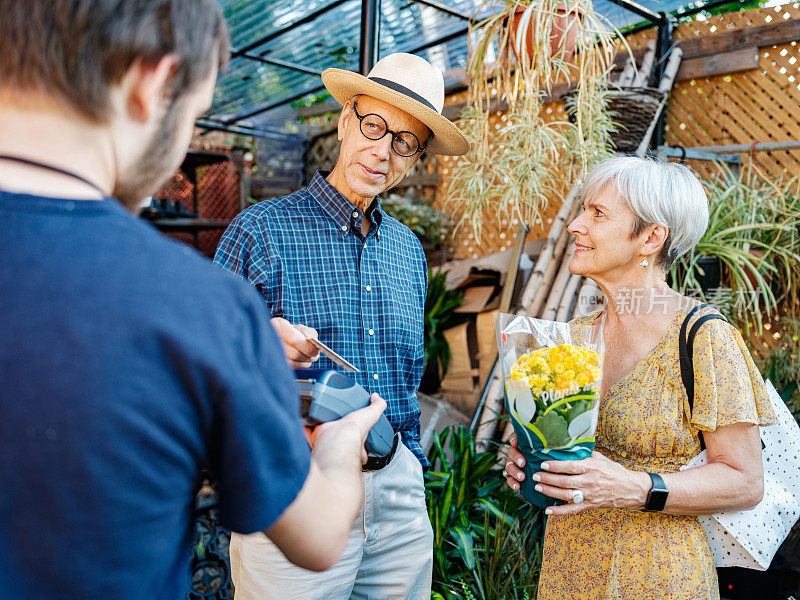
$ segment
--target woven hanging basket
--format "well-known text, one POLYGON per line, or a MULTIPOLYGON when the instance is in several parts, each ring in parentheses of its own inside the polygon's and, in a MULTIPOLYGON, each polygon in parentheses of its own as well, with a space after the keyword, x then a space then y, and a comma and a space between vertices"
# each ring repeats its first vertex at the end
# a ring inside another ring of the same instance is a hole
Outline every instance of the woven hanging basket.
MULTIPOLYGON (((666 93, 653 88, 646 87, 608 90, 606 97, 608 101, 608 110, 611 114, 617 130, 611 134, 612 142, 618 152, 633 152, 637 150, 647 131, 666 93)), ((575 104, 577 97, 577 89, 573 89, 562 96, 571 122, 575 122, 575 104)))

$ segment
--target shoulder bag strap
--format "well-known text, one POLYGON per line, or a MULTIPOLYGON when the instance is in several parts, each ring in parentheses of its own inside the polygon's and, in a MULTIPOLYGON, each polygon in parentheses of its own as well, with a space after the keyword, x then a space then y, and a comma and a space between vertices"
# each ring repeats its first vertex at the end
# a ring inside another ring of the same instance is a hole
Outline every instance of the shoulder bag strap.
MULTIPOLYGON (((679 336, 679 358, 682 382, 686 390, 690 410, 690 414, 693 409, 694 393, 693 345, 696 334, 700 327, 706 322, 710 320, 717 319, 728 322, 724 316, 718 313, 707 314, 699 318, 690 329, 687 337, 687 328, 691 319, 696 313, 704 308, 709 308, 709 304, 701 304, 689 311, 682 324, 679 336)), ((701 432, 699 436, 702 450, 706 448, 701 432)))

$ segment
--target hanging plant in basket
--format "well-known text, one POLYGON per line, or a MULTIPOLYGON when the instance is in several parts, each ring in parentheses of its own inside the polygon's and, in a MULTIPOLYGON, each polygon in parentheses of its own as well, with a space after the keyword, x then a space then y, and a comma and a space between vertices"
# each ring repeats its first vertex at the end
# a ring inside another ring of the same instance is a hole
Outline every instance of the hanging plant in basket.
POLYGON ((593 162, 611 154, 609 137, 614 125, 605 107, 606 84, 617 45, 611 25, 595 13, 591 0, 505 0, 487 5, 495 12, 474 27, 480 38, 471 50, 467 73, 469 81, 468 100, 459 123, 471 142, 470 152, 455 163, 448 191, 448 203, 459 216, 457 226, 469 224, 479 239, 483 219, 489 214, 508 219, 516 219, 531 226, 539 219, 549 200, 593 162), (578 91, 572 107, 574 121, 546 119, 544 103, 556 83, 576 82, 578 91), (507 109, 502 125, 495 130, 491 116, 499 110, 498 99, 505 102, 507 109))

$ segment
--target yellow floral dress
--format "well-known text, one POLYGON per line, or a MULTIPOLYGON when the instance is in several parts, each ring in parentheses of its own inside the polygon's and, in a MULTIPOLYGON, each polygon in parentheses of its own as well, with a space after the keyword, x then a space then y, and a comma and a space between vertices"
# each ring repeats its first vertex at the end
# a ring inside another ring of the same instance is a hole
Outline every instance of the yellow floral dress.
MULTIPOLYGON (((695 398, 691 415, 679 368, 678 336, 685 313, 677 315, 661 340, 628 375, 620 380, 601 398, 596 439, 596 450, 632 470, 660 473, 676 472, 700 451, 698 430, 712 431, 718 427, 740 422, 764 425, 775 422, 765 385, 738 330, 721 320, 707 321, 697 333, 694 346, 695 398)), ((702 600, 719 598, 716 570, 707 538, 696 517, 650 513, 627 509, 594 509, 572 516, 548 517, 538 600, 702 600)), ((600 312, 575 319, 577 323, 591 323, 600 312)))

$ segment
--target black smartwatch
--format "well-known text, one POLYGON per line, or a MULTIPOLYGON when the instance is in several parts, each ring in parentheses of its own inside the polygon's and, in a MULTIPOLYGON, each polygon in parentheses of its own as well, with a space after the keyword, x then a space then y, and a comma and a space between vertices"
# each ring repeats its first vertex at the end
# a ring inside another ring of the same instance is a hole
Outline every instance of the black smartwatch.
POLYGON ((645 505, 644 510, 648 512, 658 512, 663 511, 669 494, 663 479, 660 475, 647 472, 650 478, 652 483, 650 491, 648 493, 645 505))

